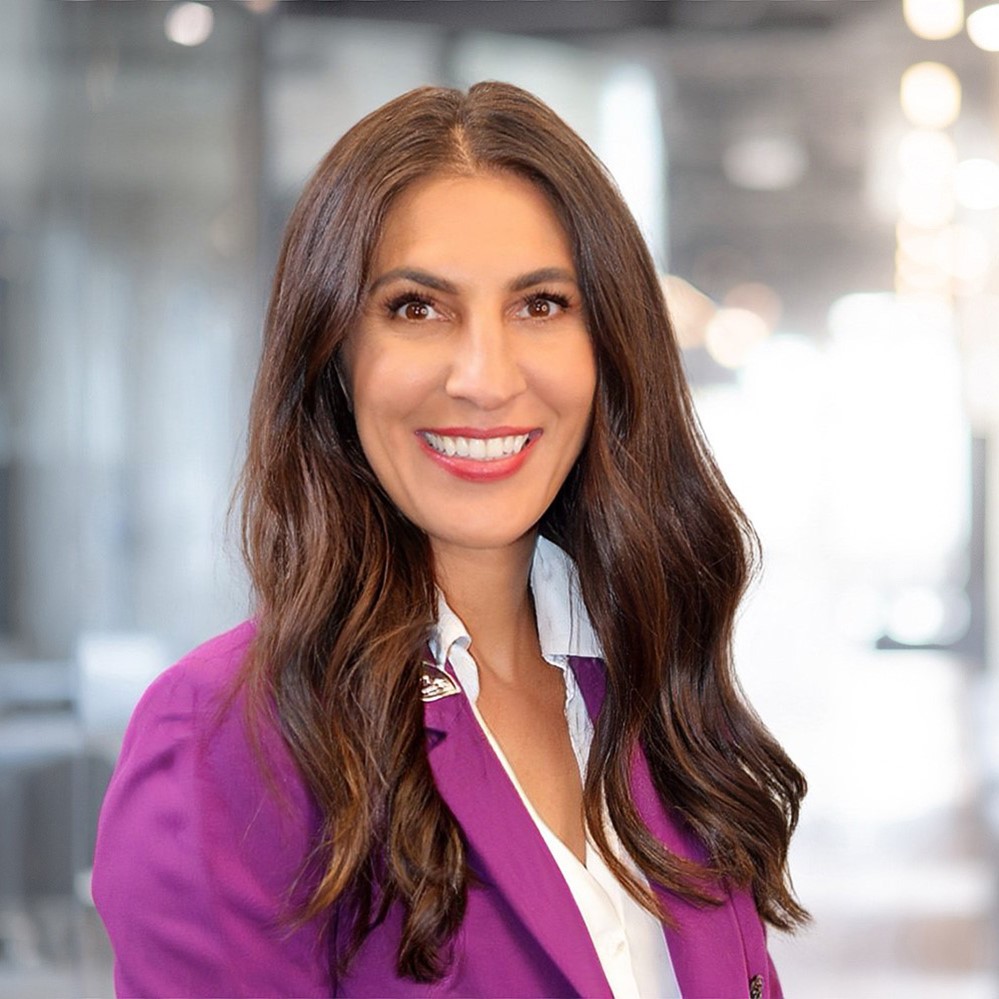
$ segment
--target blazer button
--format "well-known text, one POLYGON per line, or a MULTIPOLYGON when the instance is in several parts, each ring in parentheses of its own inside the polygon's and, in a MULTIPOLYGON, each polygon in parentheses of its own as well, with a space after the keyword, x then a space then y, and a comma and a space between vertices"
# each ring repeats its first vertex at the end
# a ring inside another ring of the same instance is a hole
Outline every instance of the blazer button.
POLYGON ((762 976, 757 974, 752 977, 749 981, 749 995, 750 999, 762 999, 763 995, 763 980, 762 976))

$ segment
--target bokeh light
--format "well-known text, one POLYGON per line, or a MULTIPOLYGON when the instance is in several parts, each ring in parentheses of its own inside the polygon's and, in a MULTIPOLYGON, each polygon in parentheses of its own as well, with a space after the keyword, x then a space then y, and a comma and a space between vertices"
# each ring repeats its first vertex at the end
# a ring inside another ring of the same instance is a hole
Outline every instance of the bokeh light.
POLYGON ((742 308, 723 308, 718 310, 709 322, 706 331, 705 345, 709 354, 718 364, 731 369, 737 369, 744 365, 755 348, 767 339, 770 331, 765 321, 755 312, 742 308))
POLYGON ((960 114, 962 93, 959 79, 949 67, 937 62, 922 62, 909 67, 902 75, 900 87, 900 98, 903 111, 911 123, 922 128, 943 128, 953 124, 960 114))
POLYGON ((913 33, 921 38, 929 40, 940 40, 950 38, 959 33, 964 23, 964 7, 963 0, 903 0, 903 13, 906 24, 913 33))
POLYGON ((957 166, 955 172, 955 195, 957 200, 963 207, 979 210, 989 210, 999 207, 999 165, 996 161, 982 158, 975 158, 962 161, 957 166))
POLYGON ((987 52, 999 52, 999 4, 991 4, 980 8, 969 15, 967 19, 966 28, 968 36, 975 45, 987 52))
POLYGON ((167 13, 165 21, 165 30, 168 38, 177 44, 190 47, 197 46, 205 42, 212 32, 214 24, 214 12, 207 4, 193 2, 185 2, 175 6, 167 13))

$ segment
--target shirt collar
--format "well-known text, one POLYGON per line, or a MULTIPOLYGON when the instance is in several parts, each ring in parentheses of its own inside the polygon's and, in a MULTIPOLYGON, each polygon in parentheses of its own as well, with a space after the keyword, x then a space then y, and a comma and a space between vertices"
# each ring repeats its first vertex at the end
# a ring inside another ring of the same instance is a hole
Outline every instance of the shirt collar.
MULTIPOLYGON (((563 665, 568 656, 589 657, 602 657, 601 647, 582 599, 576 566, 570 557, 554 543, 539 535, 533 555, 530 578, 542 655, 550 662, 563 665)), ((430 646, 438 666, 443 666, 455 642, 464 650, 470 646, 471 638, 463 622, 449 606, 442 591, 438 588, 438 618, 430 638, 430 646)))

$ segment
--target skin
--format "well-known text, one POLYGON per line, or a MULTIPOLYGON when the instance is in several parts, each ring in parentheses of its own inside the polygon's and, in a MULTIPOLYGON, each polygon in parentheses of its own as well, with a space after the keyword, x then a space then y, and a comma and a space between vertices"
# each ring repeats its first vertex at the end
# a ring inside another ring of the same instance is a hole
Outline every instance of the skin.
POLYGON ((542 660, 528 577, 538 521, 556 495, 579 454, 587 435, 596 385, 596 365, 568 239, 548 201, 536 186, 511 173, 433 176, 408 188, 390 210, 374 256, 362 319, 344 346, 345 372, 361 443, 371 467, 393 502, 430 537, 438 581, 450 605, 467 626, 480 676, 479 709, 540 817, 582 862, 585 852, 581 781, 565 722, 563 674, 542 660), (451 463, 471 468, 472 480, 437 457, 419 431, 462 428, 493 436, 498 428, 530 430, 530 443, 522 457, 509 461, 510 473, 484 480, 475 477, 484 465, 466 460, 451 463))

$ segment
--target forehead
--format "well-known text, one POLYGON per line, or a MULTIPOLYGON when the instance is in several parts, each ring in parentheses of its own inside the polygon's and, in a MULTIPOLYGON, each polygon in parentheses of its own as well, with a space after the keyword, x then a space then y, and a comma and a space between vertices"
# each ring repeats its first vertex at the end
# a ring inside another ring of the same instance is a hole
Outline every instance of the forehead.
POLYGON ((374 253, 373 271, 406 264, 430 267, 436 264, 477 264, 491 261, 498 266, 533 268, 540 266, 573 266, 570 241, 547 196, 539 187, 519 175, 507 172, 489 172, 466 175, 433 175, 412 184, 399 195, 388 210, 374 253))

